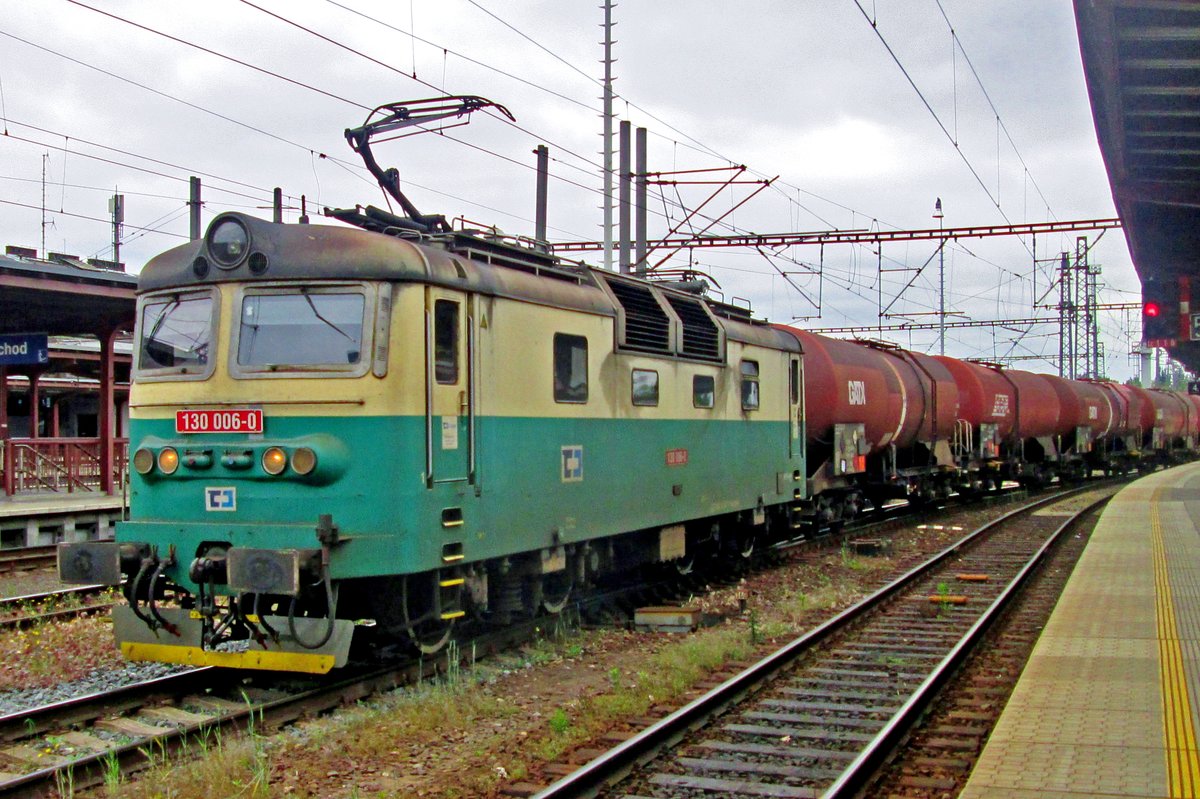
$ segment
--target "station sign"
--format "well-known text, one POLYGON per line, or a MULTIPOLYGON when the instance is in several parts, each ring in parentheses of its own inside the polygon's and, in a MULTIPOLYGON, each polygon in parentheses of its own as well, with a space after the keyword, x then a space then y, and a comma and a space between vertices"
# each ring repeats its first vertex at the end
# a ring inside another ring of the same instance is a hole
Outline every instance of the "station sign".
POLYGON ((22 334, 0 335, 0 366, 17 365, 44 365, 49 363, 48 334, 22 334))

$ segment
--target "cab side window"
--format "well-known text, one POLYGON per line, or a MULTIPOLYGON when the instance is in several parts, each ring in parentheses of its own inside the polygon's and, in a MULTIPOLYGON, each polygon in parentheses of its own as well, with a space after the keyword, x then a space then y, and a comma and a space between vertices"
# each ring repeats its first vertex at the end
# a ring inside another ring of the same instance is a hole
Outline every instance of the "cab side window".
POLYGON ((436 381, 441 384, 457 384, 459 375, 459 303, 448 300, 436 300, 434 307, 434 352, 436 381))
POLYGON ((559 333, 555 333, 553 343, 554 398, 556 402, 569 403, 586 403, 588 399, 587 339, 581 336, 559 333))
POLYGON ((741 394, 743 410, 757 410, 759 406, 759 365, 757 361, 743 360, 740 367, 741 375, 741 394))

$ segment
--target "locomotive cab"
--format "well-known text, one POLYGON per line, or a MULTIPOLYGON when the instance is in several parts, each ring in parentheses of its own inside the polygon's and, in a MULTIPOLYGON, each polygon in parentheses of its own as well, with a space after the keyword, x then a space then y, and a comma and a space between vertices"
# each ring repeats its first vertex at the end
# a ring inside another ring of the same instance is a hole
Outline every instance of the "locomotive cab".
POLYGON ((123 652, 132 659, 322 672, 346 662, 354 623, 337 615, 339 563, 345 543, 339 524, 361 529, 372 527, 363 497, 364 454, 353 455, 350 441, 361 440, 367 409, 380 402, 386 387, 392 284, 323 274, 329 265, 321 258, 289 264, 303 250, 285 246, 274 227, 235 213, 216 217, 203 240, 167 253, 146 265, 139 298, 131 414, 131 520, 118 525, 117 541, 62 544, 59 572, 65 582, 121 584, 129 605, 114 609, 115 630, 123 652))

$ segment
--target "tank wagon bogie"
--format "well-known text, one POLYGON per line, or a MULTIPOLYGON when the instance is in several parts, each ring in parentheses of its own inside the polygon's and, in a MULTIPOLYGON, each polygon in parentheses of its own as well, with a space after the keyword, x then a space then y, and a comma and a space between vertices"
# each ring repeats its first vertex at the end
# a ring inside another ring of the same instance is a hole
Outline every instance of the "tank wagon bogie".
POLYGON ((399 635, 426 649, 442 644, 462 616, 503 621, 562 603, 574 588, 660 562, 685 568, 696 558, 743 558, 758 541, 789 532, 803 472, 800 348, 795 338, 693 293, 558 262, 540 254, 461 233, 418 244, 387 235, 332 227, 270 224, 238 213, 215 218, 204 239, 159 256, 142 273, 131 412, 133 518, 119 527, 117 541, 64 545, 59 562, 64 579, 117 583, 124 573, 129 604, 116 612, 117 638, 129 658, 322 672, 346 663, 352 643, 399 635))

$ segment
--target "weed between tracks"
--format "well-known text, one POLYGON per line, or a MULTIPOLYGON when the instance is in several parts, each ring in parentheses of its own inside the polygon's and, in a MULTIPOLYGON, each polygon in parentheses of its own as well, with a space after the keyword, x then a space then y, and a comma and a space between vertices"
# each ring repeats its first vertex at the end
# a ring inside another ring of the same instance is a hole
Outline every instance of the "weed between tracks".
POLYGON ((110 619, 106 615, 45 623, 20 631, 6 631, 0 635, 0 690, 48 686, 83 677, 97 669, 119 667, 124 662, 114 643, 110 619))

